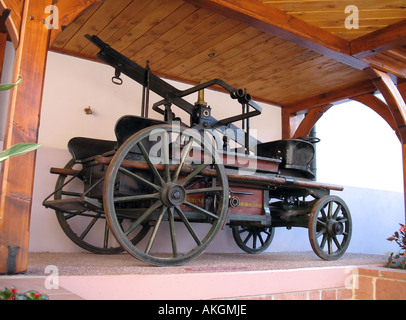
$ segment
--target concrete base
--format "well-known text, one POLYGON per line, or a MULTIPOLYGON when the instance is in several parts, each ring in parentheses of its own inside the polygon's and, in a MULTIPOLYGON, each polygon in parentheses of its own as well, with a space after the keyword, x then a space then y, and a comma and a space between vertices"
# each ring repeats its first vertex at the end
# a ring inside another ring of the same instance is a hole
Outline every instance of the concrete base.
POLYGON ((124 253, 110 256, 85 253, 31 253, 27 273, 21 276, 0 277, 0 288, 13 285, 21 291, 34 289, 49 295, 51 299, 75 299, 98 300, 109 299, 156 300, 245 299, 298 299, 302 300, 313 299, 351 299, 353 295, 353 270, 361 266, 383 265, 388 258, 378 255, 345 254, 339 261, 322 261, 311 252, 299 253, 267 253, 258 255, 238 254, 204 254, 185 265, 174 267, 154 267, 143 263, 124 253))

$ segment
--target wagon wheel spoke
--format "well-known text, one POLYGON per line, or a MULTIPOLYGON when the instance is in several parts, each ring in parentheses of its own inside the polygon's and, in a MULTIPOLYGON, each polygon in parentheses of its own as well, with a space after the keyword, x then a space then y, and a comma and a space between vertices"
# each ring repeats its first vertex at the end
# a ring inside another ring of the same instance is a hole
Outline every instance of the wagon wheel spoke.
POLYGON ((102 214, 98 213, 95 218, 94 217, 82 233, 79 238, 83 240, 88 234, 89 232, 94 226, 97 221, 100 217, 100 215, 102 214))
POLYGON ((246 252, 252 254, 260 253, 266 250, 270 245, 273 239, 274 235, 274 228, 268 227, 260 227, 248 226, 244 227, 240 226, 232 226, 233 235, 234 239, 239 247, 246 252))
POLYGON ((122 167, 121 166, 118 170, 122 173, 128 176, 129 177, 134 179, 144 184, 149 186, 154 189, 158 191, 162 188, 159 186, 149 181, 135 173, 128 170, 122 167))
POLYGON ((338 241, 337 237, 333 237, 332 240, 333 240, 335 244, 339 251, 340 250, 342 249, 341 243, 338 241))
POLYGON ((249 232, 247 236, 244 241, 244 244, 247 244, 250 239, 252 238, 253 234, 253 232, 249 232))
POLYGON ((197 245, 201 245, 202 243, 195 231, 188 220, 187 219, 184 213, 180 207, 176 205, 175 209, 177 212, 182 221, 185 225, 191 235, 195 241, 197 245))
MULTIPOLYGON (((110 228, 106 225, 106 221, 104 211, 98 209, 94 211, 90 208, 86 210, 77 210, 67 212, 55 209, 58 222, 64 232, 69 238, 73 242, 80 247, 88 251, 99 254, 114 254, 124 251, 115 241, 114 237, 110 237, 110 228)), ((85 173, 90 170, 84 170, 82 164, 77 163, 72 159, 66 164, 64 168, 78 170, 78 173, 71 177, 64 175, 59 175, 55 187, 54 200, 78 199, 86 192, 87 195, 90 189, 96 186, 101 182, 101 179, 85 190, 84 181, 85 173)), ((90 167, 91 171, 94 168, 90 167)))
POLYGON ((175 258, 178 256, 178 252, 177 248, 176 239, 175 225, 174 218, 174 211, 172 207, 170 208, 169 209, 169 219, 170 233, 172 248, 173 257, 175 258))
POLYGON ((121 203, 135 201, 150 199, 159 199, 159 193, 154 193, 150 194, 143 194, 130 196, 118 197, 114 198, 114 202, 117 203, 121 203))
POLYGON ((193 138, 191 137, 187 145, 183 148, 181 157, 180 162, 176 170, 173 175, 172 180, 172 181, 177 182, 179 177, 180 171, 185 162, 186 158, 188 155, 192 146, 193 142, 193 138))
POLYGON ((126 237, 127 236, 138 226, 156 209, 160 207, 162 204, 163 203, 159 200, 158 200, 141 215, 124 233, 126 237))
POLYGON ((163 148, 161 149, 162 155, 161 153, 161 157, 163 157, 164 169, 164 179, 166 182, 170 182, 171 181, 170 172, 170 158, 169 141, 168 132, 164 131, 162 135, 162 144, 163 148))
POLYGON ((201 194, 213 192, 218 192, 223 190, 223 188, 219 186, 215 187, 204 188, 194 189, 188 189, 186 190, 186 194, 194 194, 203 193, 201 194))
POLYGON ((209 217, 216 219, 218 219, 218 216, 215 214, 198 206, 187 201, 185 201, 184 204, 185 205, 209 217))
POLYGON ((153 163, 152 162, 149 155, 144 146, 142 142, 141 141, 137 143, 137 145, 142 153, 145 160, 148 164, 156 179, 159 183, 161 187, 164 183, 164 181, 153 163))
POLYGON ((203 163, 187 176, 186 177, 180 184, 180 185, 184 186, 197 175, 209 165, 208 163, 203 163))
POLYGON ((152 233, 145 250, 145 253, 149 253, 156 238, 157 233, 162 221, 164 215, 167 209, 167 207, 165 206, 163 206, 159 215, 156 223, 152 233))
POLYGON ((342 208, 341 204, 338 204, 338 205, 333 215, 333 219, 337 219, 339 213, 341 213, 341 208, 342 208))
POLYGON ((320 233, 320 235, 323 235, 322 242, 321 240, 320 246, 323 250, 328 239, 327 235, 323 232, 324 233, 320 233))

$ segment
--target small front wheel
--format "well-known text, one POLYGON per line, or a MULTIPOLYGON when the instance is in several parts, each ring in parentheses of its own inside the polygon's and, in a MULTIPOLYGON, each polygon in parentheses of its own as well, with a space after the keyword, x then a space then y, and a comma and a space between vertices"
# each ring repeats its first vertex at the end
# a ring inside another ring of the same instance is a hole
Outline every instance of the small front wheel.
POLYGON ((312 248, 316 255, 325 260, 336 260, 344 254, 348 247, 350 242, 352 231, 352 222, 350 212, 347 206, 343 200, 336 196, 329 195, 319 199, 314 205, 310 214, 308 228, 309 238, 312 248))
POLYGON ((275 228, 267 227, 245 226, 233 226, 232 229, 234 239, 239 247, 244 251, 251 254, 255 254, 263 252, 269 247, 274 237, 275 228))

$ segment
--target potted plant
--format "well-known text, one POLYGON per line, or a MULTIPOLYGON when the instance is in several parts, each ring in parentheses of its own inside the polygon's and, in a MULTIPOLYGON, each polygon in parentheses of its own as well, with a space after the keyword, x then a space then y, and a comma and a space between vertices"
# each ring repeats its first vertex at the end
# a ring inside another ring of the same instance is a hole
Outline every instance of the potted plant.
POLYGON ((399 231, 394 232, 394 234, 390 237, 387 240, 391 242, 395 241, 399 246, 400 248, 399 253, 397 254, 392 253, 389 258, 387 264, 385 265, 386 267, 395 268, 406 270, 406 226, 400 223, 400 227, 399 231))

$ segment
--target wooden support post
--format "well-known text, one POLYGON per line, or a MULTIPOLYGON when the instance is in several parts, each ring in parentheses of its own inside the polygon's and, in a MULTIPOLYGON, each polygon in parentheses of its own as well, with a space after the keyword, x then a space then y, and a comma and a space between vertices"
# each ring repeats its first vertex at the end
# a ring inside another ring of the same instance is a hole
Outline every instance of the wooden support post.
POLYGON ((282 139, 291 139, 293 136, 300 123, 304 117, 304 114, 298 115, 295 113, 290 113, 288 112, 284 109, 282 109, 282 139))
POLYGON ((303 119, 293 135, 293 138, 297 138, 304 137, 308 136, 312 129, 320 118, 322 117, 324 113, 328 111, 333 105, 332 104, 328 104, 328 105, 321 106, 310 109, 308 113, 306 115, 304 119, 303 119))
POLYGON ((312 108, 305 114, 301 114, 289 113, 290 112, 282 109, 282 139, 294 139, 308 136, 310 132, 316 123, 322 116, 326 112, 332 107, 332 104, 327 104, 325 105, 319 106, 312 108))
MULTIPOLYGON (((9 109, 5 135, 4 149, 17 143, 24 142, 37 142, 44 76, 47 55, 49 44, 49 31, 44 23, 48 15, 45 11, 46 7, 53 4, 53 0, 24 0, 21 29, 18 47, 15 54, 13 80, 17 79, 18 75, 23 75, 23 82, 13 89, 10 95, 9 109)), ((0 274, 22 273, 26 271, 28 260, 29 232, 35 164, 35 151, 27 154, 3 161, 0 190, 0 274)))
POLYGON ((406 104, 404 99, 396 86, 388 74, 374 69, 370 68, 365 70, 367 74, 373 81, 376 87, 382 94, 387 104, 398 129, 398 135, 402 144, 403 160, 404 181, 405 217, 406 222, 406 104))

